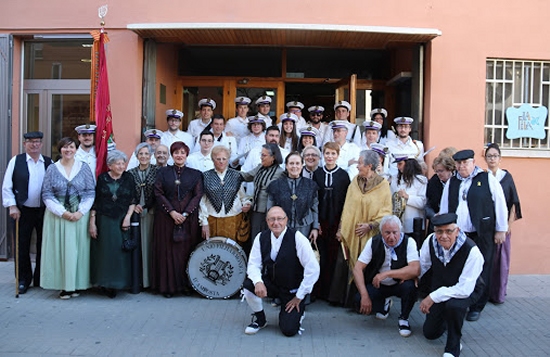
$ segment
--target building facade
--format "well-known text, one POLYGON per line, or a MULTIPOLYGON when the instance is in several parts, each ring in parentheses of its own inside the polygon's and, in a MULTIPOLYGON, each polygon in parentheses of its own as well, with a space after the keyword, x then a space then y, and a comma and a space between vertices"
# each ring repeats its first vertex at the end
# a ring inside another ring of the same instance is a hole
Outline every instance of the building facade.
MULTIPOLYGON (((361 122, 374 107, 387 107, 390 118, 403 115, 415 117, 413 136, 423 141, 426 148, 437 148, 426 157, 428 165, 441 149, 450 146, 475 149, 479 166, 486 167, 481 155, 485 143, 498 142, 503 150, 503 167, 513 174, 521 198, 524 218, 513 225, 512 273, 549 274, 550 267, 546 254, 550 249, 550 240, 540 238, 545 235, 546 202, 550 196, 541 179, 550 175, 550 151, 548 117, 541 118, 538 124, 544 134, 543 138, 508 139, 506 109, 527 104, 535 108, 550 105, 550 48, 544 45, 550 27, 543 14, 550 10, 550 3, 531 0, 521 2, 488 0, 483 2, 383 1, 294 1, 262 2, 209 0, 205 2, 133 1, 114 0, 109 3, 105 27, 110 40, 107 51, 114 133, 118 148, 130 154, 146 128, 166 129, 165 110, 176 107, 185 113, 184 126, 196 115, 198 99, 212 97, 218 104, 215 112, 229 118, 234 116, 233 98, 241 94, 253 98, 266 94, 273 96, 272 115, 280 115, 289 99, 331 108, 335 100, 348 100, 353 104, 352 121, 361 122)), ((74 126, 89 122, 90 92, 91 31, 99 29, 98 4, 63 0, 29 1, 3 3, 0 19, 0 123, 4 140, 0 169, 5 170, 8 158, 22 150, 21 134, 31 129, 45 132, 45 154, 56 156, 54 145, 60 137, 74 134, 74 126)), ((6 239, 6 220, 2 217, 3 244, 6 239)))

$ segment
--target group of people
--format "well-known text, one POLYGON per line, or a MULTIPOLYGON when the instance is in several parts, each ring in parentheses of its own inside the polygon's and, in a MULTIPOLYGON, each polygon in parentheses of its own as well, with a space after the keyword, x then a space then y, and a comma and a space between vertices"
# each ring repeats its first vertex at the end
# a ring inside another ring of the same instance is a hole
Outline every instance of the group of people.
POLYGON ((519 200, 511 174, 499 168, 500 150, 497 144, 488 145, 483 154, 488 166, 487 172, 475 165, 473 150, 444 149, 433 162, 434 176, 428 180, 422 142, 410 138, 413 118, 395 117, 391 131, 385 108, 376 108, 361 127, 348 121, 351 105, 344 100, 334 104, 335 120, 323 123, 324 107, 315 105, 308 108, 309 120, 302 118, 303 103, 296 101, 287 102, 288 111, 279 116, 279 125, 269 116, 271 97, 265 95, 256 100, 257 114, 249 117, 251 98, 235 97, 236 117, 228 120, 214 113, 216 102, 209 98, 199 100, 199 117, 190 121, 187 132, 180 130, 183 112, 173 109, 166 111, 168 131, 145 130, 145 141, 137 146, 129 161, 123 151, 111 150, 106 158, 109 171, 95 177, 94 125, 77 126, 78 142, 68 136, 58 142, 59 161, 41 155, 42 132, 24 134, 25 153, 11 159, 3 183, 3 203, 19 226, 19 291, 24 294, 30 285, 59 290, 62 300, 78 296, 80 291, 96 286, 109 297, 136 284, 168 297, 179 293, 190 294, 191 286, 185 272, 191 252, 201 240, 220 235, 238 242, 249 256, 248 276, 244 284, 244 296, 255 314, 245 333, 253 334, 267 324, 261 298, 268 296, 281 306, 280 325, 284 335, 298 334, 307 297, 323 299, 336 306, 356 306, 359 312, 387 318, 393 294, 402 298, 399 334, 410 336, 409 314, 417 299, 416 278, 427 282, 427 295, 419 307, 428 316, 423 330, 427 338, 437 338, 447 328, 449 340, 445 351, 458 356, 462 319, 477 320, 487 300, 502 304, 505 296, 510 246, 510 222, 521 217, 519 200), (33 275, 29 256, 30 238, 34 228, 38 236, 36 267, 33 275), (132 251, 126 243, 138 229, 141 238, 139 246, 132 251), (453 306, 455 298, 459 307, 451 322, 445 309, 453 306), (311 244, 320 254, 317 262, 311 244))

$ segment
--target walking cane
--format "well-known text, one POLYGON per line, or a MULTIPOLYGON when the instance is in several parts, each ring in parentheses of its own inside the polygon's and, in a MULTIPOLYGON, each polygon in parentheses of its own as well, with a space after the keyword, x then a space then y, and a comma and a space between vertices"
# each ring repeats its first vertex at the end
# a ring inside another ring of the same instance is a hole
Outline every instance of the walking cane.
POLYGON ((16 242, 15 257, 15 263, 16 283, 16 287, 15 289, 16 293, 15 297, 19 299, 19 219, 17 218, 15 223, 16 225, 16 229, 15 227, 16 232, 15 237, 16 242))

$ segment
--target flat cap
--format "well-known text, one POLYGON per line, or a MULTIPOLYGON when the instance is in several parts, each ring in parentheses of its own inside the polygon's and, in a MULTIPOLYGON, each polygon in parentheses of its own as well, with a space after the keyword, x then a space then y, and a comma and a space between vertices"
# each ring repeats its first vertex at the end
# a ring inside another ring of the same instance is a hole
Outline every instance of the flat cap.
POLYGON ((431 222, 434 226, 441 226, 450 224, 458 222, 457 221, 457 214, 453 213, 448 213, 444 214, 438 215, 432 217, 431 222))
POLYGON ((474 151, 470 149, 465 149, 467 150, 462 150, 455 153, 452 157, 455 161, 460 161, 469 159, 474 158, 475 153, 474 152, 474 151))
POLYGON ((24 139, 42 139, 43 137, 43 133, 40 131, 31 131, 33 132, 28 132, 23 135, 24 139))

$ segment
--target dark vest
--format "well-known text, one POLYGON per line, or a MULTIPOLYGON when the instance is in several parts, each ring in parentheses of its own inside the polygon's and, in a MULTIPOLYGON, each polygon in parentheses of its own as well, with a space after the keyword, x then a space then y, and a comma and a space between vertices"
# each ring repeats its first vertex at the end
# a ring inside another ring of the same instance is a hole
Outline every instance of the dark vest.
MULTIPOLYGON (((471 221, 477 232, 479 237, 483 239, 493 240, 495 228, 495 213, 494 204, 490 191, 487 172, 482 172, 472 178, 472 182, 467 195, 467 203, 471 221)), ((448 212, 455 213, 460 199, 459 195, 459 191, 461 180, 453 176, 449 183, 448 212)))
MULTIPOLYGON (((365 269, 364 274, 366 284, 372 284, 372 280, 378 273, 384 262, 386 254, 382 240, 382 236, 379 234, 372 238, 372 259, 365 269)), ((408 237, 404 236, 402 243, 397 247, 394 250, 397 256, 397 261, 391 260, 390 269, 394 270, 402 268, 408 265, 407 256, 408 237)))
MULTIPOLYGON (((17 207, 21 208, 23 204, 28 198, 28 188, 30 176, 26 160, 28 155, 24 153, 16 156, 13 174, 12 177, 13 187, 13 191, 15 198, 17 207)), ((46 172, 48 167, 52 162, 51 158, 43 155, 44 161, 44 167, 46 172)), ((41 199, 41 206, 44 206, 41 199)))
MULTIPOLYGON (((470 238, 467 238, 465 242, 460 249, 456 252, 451 261, 444 265, 436 256, 432 240, 436 238, 433 235, 428 242, 430 251, 431 267, 432 274, 431 279, 431 291, 434 291, 443 286, 447 287, 452 286, 457 284, 461 275, 466 261, 472 248, 476 245, 470 238)), ((485 284, 480 274, 477 280, 475 288, 471 295, 477 300, 485 285, 485 284)))
POLYGON ((304 269, 297 256, 295 238, 296 231, 288 227, 285 236, 278 238, 283 240, 275 262, 270 258, 271 248, 271 230, 264 230, 259 237, 262 260, 262 279, 268 287, 270 283, 276 286, 279 290, 287 292, 291 290, 298 289, 304 277, 304 269))

